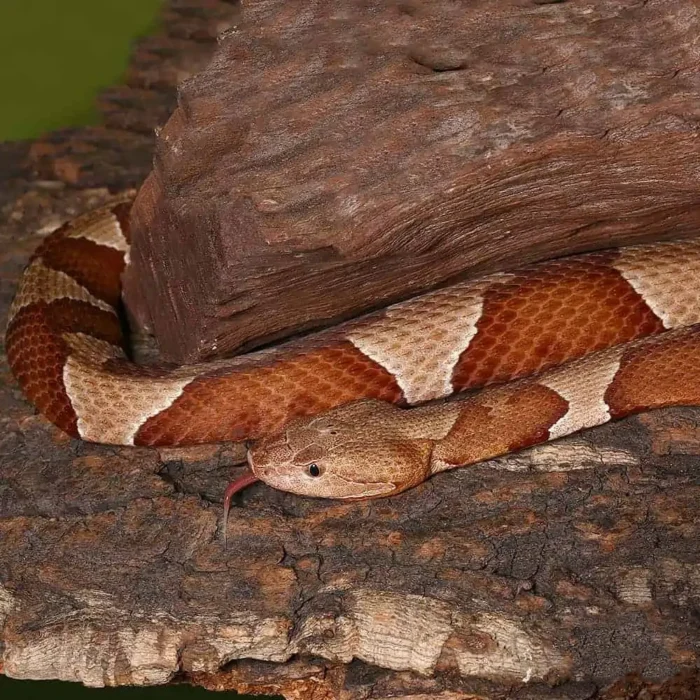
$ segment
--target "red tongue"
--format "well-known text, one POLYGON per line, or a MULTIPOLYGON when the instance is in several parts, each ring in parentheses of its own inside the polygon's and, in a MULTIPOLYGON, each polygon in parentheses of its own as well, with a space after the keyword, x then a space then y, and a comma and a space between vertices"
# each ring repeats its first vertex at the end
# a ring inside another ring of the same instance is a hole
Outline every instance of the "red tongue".
POLYGON ((232 498, 235 494, 258 480, 258 479, 252 472, 247 472, 242 476, 230 483, 225 490, 223 506, 224 510, 223 521, 223 536, 224 546, 226 546, 227 532, 227 524, 231 501, 232 498))

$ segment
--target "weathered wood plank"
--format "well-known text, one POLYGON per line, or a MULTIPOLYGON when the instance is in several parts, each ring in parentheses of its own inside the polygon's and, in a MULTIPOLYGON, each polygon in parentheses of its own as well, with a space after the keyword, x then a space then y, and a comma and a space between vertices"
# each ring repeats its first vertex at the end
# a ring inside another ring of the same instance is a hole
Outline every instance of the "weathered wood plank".
POLYGON ((263 0, 245 5, 235 30, 223 36, 213 62, 179 88, 179 107, 157 138, 155 170, 142 190, 134 212, 135 241, 130 272, 125 277, 126 299, 135 318, 155 333, 164 356, 181 363, 223 355, 346 318, 463 276, 558 254, 698 229, 697 61, 694 53, 700 22, 693 0, 643 2, 595 0, 583 11, 578 3, 403 1, 286 2, 263 0))

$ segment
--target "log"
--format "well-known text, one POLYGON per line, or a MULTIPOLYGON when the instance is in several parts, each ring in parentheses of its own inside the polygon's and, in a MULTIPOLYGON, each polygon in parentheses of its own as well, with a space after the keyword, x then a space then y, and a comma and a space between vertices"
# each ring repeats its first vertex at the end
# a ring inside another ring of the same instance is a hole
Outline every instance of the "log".
POLYGON ((224 34, 212 62, 180 87, 178 107, 157 138, 154 169, 141 190, 133 214, 134 242, 131 267, 125 276, 125 300, 135 320, 155 334, 163 357, 176 362, 193 362, 245 350, 293 334, 319 328, 464 277, 565 253, 697 231, 698 223, 697 71, 694 46, 700 23, 693 0, 639 2, 596 0, 583 13, 577 3, 406 1, 307 3, 264 0, 245 5, 235 31, 224 34))
MULTIPOLYGON (((398 497, 356 505, 294 497, 257 485, 240 495, 232 512, 228 549, 221 541, 221 499, 226 483, 242 469, 240 445, 209 445, 185 449, 113 448, 72 441, 33 413, 11 378, 4 356, 0 360, 0 673, 14 678, 71 680, 94 686, 190 683, 214 690, 277 694, 291 699, 548 700, 692 698, 698 693, 700 574, 698 502, 699 496, 700 410, 674 409, 646 414, 519 455, 444 474, 398 497)), ((128 125, 61 132, 31 144, 0 144, 0 313, 5 313, 24 262, 43 235, 67 218, 107 200, 110 192, 137 185, 153 142, 137 125, 158 119, 159 106, 175 89, 162 82, 147 97, 138 85, 128 105, 133 114, 128 125), (123 155, 125 143, 133 144, 133 158, 123 155)), ((172 24, 199 44, 208 25, 222 22, 219 11, 235 7, 206 0, 170 3, 172 24)))
POLYGON ((441 476, 399 497, 357 505, 298 498, 255 485, 233 509, 227 550, 221 543, 219 499, 237 454, 229 447, 209 446, 192 449, 118 449, 75 444, 17 409, 16 402, 2 439, 4 462, 0 534, 3 671, 15 678, 61 678, 91 685, 160 684, 184 678, 209 688, 281 693, 289 697, 310 697, 310 687, 322 697, 450 696, 553 698, 584 698, 632 670, 657 681, 696 666, 699 631, 693 611, 700 599, 696 506, 700 493, 696 452, 688 457, 688 444, 697 444, 698 411, 665 411, 506 459, 441 476))

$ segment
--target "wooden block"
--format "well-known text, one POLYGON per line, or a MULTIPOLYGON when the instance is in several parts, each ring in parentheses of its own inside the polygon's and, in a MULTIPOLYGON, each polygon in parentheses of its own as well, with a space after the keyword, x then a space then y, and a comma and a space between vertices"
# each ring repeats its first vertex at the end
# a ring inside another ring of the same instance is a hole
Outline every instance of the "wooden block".
POLYGON ((696 87, 695 22, 678 19, 693 11, 691 0, 620 7, 595 2, 583 13, 575 3, 391 2, 384 1, 301 4, 264 0, 244 6, 236 29, 223 35, 212 63, 180 87, 179 106, 158 136, 154 168, 132 212, 135 242, 125 284, 126 300, 133 317, 156 335, 163 355, 172 361, 191 362, 250 348, 294 333, 322 327, 461 278, 561 254, 641 240, 695 234, 700 220, 696 87))

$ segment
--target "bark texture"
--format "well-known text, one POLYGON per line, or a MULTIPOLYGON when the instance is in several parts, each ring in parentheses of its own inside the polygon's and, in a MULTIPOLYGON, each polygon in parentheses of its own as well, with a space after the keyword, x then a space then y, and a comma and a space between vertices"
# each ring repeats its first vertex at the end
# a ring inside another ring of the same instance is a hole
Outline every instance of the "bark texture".
MULTIPOLYGON (((63 678, 96 686, 184 681, 210 688, 276 694, 307 700, 409 699, 414 700, 547 700, 695 698, 700 690, 697 668, 700 651, 700 517, 700 410, 670 410, 642 416, 507 459, 444 474, 397 498, 352 505, 298 498, 257 485, 240 496, 232 513, 227 550, 221 544, 221 498, 226 482, 239 472, 242 452, 235 444, 159 450, 103 447, 70 440, 31 412, 1 359, 0 382, 0 671, 16 678, 63 678)), ((136 186, 148 167, 152 142, 146 128, 157 123, 174 92, 173 76, 188 69, 187 46, 198 58, 233 7, 223 2, 171 2, 162 42, 177 38, 177 47, 167 59, 137 47, 129 85, 109 92, 122 100, 119 121, 103 127, 62 132, 32 144, 0 144, 0 314, 5 314, 23 264, 42 236, 66 218, 104 201, 110 190, 136 186)))
POLYGON ((235 31, 224 34, 213 61, 179 89, 179 105, 157 139, 154 171, 142 189, 134 211, 135 245, 125 282, 127 302, 136 318, 155 333, 164 357, 181 363, 230 354, 294 333, 320 327, 465 276, 568 252, 698 230, 698 39, 700 16, 695 0, 590 0, 586 2, 362 0, 323 2, 260 0, 245 4, 235 31))

